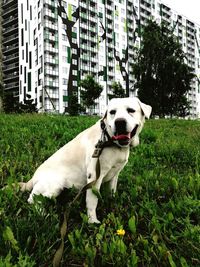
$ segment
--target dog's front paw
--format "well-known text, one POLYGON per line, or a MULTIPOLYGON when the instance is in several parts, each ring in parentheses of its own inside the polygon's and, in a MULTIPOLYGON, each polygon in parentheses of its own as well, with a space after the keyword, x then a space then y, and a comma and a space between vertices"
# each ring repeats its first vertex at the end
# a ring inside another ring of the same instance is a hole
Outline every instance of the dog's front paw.
POLYGON ((90 217, 89 216, 88 223, 93 224, 100 224, 101 223, 97 218, 90 217))

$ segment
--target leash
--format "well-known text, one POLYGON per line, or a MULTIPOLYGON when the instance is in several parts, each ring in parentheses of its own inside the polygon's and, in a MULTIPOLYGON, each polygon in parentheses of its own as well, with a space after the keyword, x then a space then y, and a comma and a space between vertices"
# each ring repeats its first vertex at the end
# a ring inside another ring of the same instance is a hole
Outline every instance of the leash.
POLYGON ((118 145, 113 142, 113 141, 107 132, 105 122, 101 119, 100 124, 102 130, 102 134, 100 139, 95 146, 95 149, 93 153, 92 158, 96 158, 97 159, 96 166, 96 179, 93 181, 87 184, 80 189, 77 194, 71 202, 67 205, 66 205, 64 213, 64 217, 62 225, 60 229, 61 243, 54 256, 53 261, 53 267, 59 267, 60 263, 61 262, 64 249, 64 241, 67 231, 67 224, 71 210, 73 205, 77 200, 80 196, 83 193, 88 189, 92 188, 92 187, 100 177, 100 162, 99 158, 102 152, 105 147, 116 146, 118 145))
MULTIPOLYGON (((53 267, 58 267, 60 264, 62 257, 64 249, 64 241, 67 231, 67 224, 69 217, 70 212, 73 205, 77 200, 83 192, 84 192, 88 189, 92 187, 95 183, 97 179, 87 184, 82 188, 79 191, 72 201, 71 201, 68 206, 67 204, 64 213, 64 217, 62 225, 60 229, 61 243, 54 256, 53 261, 53 267)), ((100 170, 99 173, 100 175, 100 170)), ((97 166, 96 167, 97 169, 97 166)))

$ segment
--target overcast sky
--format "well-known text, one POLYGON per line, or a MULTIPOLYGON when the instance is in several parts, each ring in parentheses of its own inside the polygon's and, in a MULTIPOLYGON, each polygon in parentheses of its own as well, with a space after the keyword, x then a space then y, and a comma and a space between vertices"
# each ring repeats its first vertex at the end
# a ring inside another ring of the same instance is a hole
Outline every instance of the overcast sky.
POLYGON ((162 0, 162 2, 170 7, 175 10, 182 15, 186 16, 186 17, 192 21, 198 23, 200 26, 200 0, 162 0))

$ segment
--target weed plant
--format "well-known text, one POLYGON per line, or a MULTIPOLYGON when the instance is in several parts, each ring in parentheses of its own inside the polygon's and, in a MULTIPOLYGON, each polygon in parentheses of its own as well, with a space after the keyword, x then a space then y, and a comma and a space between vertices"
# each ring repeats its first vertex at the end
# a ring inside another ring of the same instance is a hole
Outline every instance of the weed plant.
MULTIPOLYGON (((183 267, 200 266, 200 141, 200 121, 173 120, 148 120, 140 137, 141 143, 138 147, 132 149, 128 163, 120 175, 116 197, 110 197, 106 183, 102 186, 97 213, 102 223, 98 225, 88 225, 87 220, 84 193, 75 204, 70 214, 64 252, 61 266, 86 266, 90 267, 113 266, 143 267, 154 266, 162 267, 167 266, 179 266, 183 267)), ((76 194, 76 190, 65 190, 59 198, 50 200, 39 196, 40 204, 32 205, 27 203, 28 193, 22 193, 17 186, 13 187, 14 182, 29 180, 38 166, 59 148, 69 141, 80 132, 94 123, 99 118, 93 117, 76 117, 45 115, 1 115, 0 116, 0 186, 9 185, 0 192, 0 266, 40 267, 51 266, 53 257, 60 243, 60 226, 63 208, 76 194)))

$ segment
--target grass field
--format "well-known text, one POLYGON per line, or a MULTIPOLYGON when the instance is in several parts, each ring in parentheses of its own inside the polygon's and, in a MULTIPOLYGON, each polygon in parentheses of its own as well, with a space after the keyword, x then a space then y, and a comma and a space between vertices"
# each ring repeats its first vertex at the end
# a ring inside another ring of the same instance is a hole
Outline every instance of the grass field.
MULTIPOLYGON (((61 266, 87 266, 91 267, 110 266, 145 266, 172 267, 179 266, 183 267, 200 266, 200 125, 200 121, 168 120, 148 120, 140 137, 141 145, 132 150, 128 163, 120 175, 116 198, 108 197, 106 185, 101 190, 102 198, 99 202, 97 213, 102 225, 88 225, 86 213, 84 195, 80 199, 74 206, 70 215, 63 259, 61 266), (120 232, 116 230, 126 230, 120 232)), ((37 167, 54 152, 81 131, 94 123, 98 119, 94 117, 76 117, 41 115, 6 115, 0 114, 0 185, 10 184, 7 188, 0 191, 0 266, 40 267, 51 266, 53 256, 60 243, 59 225, 62 219, 62 203, 57 200, 50 200, 40 197, 42 208, 27 203, 28 194, 20 192, 12 187, 13 182, 30 179, 37 167)), ((65 195, 63 203, 70 201, 76 193, 74 190, 68 190, 65 195)))

